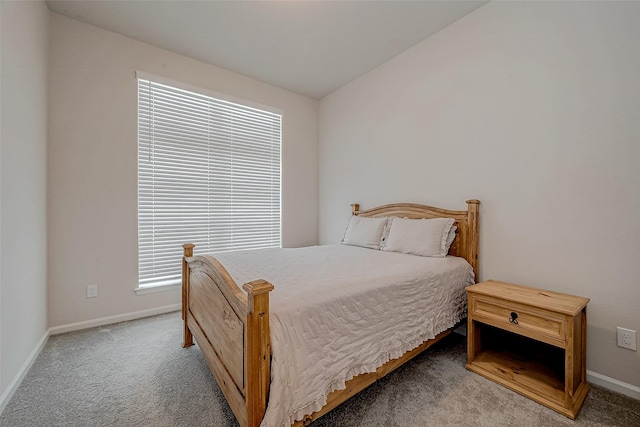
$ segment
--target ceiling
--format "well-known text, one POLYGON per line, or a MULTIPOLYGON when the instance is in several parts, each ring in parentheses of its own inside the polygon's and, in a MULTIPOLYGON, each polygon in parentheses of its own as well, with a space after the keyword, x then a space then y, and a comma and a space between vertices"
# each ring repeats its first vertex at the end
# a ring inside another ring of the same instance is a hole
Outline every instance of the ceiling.
POLYGON ((445 0, 441 1, 373 1, 359 0, 337 1, 186 1, 182 0, 166 1, 133 0, 85 1, 48 0, 47 5, 51 11, 253 78, 312 98, 319 99, 397 55, 486 3, 478 0, 468 1, 445 0))

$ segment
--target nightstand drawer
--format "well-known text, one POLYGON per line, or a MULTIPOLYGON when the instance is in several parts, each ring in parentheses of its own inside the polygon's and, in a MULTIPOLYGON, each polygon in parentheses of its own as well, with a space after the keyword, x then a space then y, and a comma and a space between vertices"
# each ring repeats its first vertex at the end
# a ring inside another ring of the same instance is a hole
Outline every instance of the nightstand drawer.
POLYGON ((566 317, 548 311, 525 306, 521 304, 474 295, 469 300, 469 313, 471 318, 482 321, 491 325, 558 346, 564 346, 566 333, 566 317))

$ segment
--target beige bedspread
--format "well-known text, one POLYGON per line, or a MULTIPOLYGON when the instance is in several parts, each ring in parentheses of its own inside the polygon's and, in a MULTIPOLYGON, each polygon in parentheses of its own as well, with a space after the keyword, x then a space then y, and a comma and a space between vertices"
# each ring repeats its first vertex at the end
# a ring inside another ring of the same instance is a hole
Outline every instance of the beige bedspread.
POLYGON ((274 284, 275 289, 270 293, 272 361, 270 397, 262 427, 286 426, 321 408, 330 392, 344 387, 346 381, 360 374, 374 371, 387 361, 398 357, 453 325, 461 319, 466 308, 465 287, 474 283, 473 269, 462 257, 430 258, 342 245, 328 245, 293 249, 271 249, 218 253, 213 255, 226 267, 238 285, 257 279, 264 279, 274 284))

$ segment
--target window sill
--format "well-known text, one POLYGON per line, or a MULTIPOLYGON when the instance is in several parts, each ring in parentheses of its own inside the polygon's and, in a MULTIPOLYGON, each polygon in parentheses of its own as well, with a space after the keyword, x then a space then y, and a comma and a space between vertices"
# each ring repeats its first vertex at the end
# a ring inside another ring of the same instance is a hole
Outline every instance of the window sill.
POLYGON ((154 293, 164 292, 177 290, 181 289, 181 283, 176 283, 166 284, 151 286, 139 287, 134 290, 137 295, 144 295, 154 293))

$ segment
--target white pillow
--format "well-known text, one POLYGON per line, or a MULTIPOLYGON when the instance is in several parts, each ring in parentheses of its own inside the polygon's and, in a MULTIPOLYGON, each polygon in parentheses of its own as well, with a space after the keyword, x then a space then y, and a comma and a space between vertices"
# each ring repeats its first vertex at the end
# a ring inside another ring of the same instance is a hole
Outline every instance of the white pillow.
POLYGON ((457 228, 454 224, 450 230, 447 237, 445 244, 446 254, 444 255, 448 254, 450 248, 456 236, 456 232, 457 228))
POLYGON ((388 221, 387 217, 372 218, 370 217, 362 217, 354 215, 351 218, 347 227, 342 243, 348 245, 358 246, 375 249, 380 249, 383 232, 388 221))
POLYGON ((428 257, 446 257, 448 250, 446 245, 449 234, 454 222, 454 218, 415 219, 401 218, 393 218, 388 236, 382 250, 411 254, 428 257))

